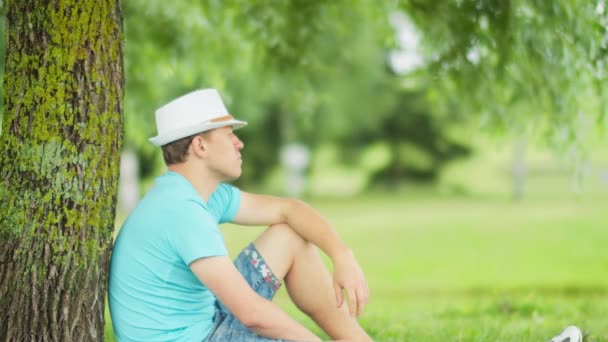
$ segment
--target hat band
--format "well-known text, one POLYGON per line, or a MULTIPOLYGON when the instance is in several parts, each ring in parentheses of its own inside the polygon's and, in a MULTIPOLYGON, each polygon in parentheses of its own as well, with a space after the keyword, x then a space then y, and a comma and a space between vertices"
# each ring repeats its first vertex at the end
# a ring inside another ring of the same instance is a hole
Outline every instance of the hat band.
POLYGON ((228 115, 220 117, 207 121, 210 122, 214 122, 212 123, 227 121, 232 120, 234 119, 232 115, 228 115))

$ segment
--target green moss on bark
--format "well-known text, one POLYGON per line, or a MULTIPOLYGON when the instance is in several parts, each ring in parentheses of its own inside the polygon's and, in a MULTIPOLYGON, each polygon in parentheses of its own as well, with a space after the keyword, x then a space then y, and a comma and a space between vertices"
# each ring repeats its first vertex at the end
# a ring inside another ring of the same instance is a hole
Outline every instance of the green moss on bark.
POLYGON ((122 19, 117 0, 57 0, 29 2, 12 1, 4 3, 9 24, 3 93, 5 106, 0 144, 0 167, 3 176, 0 180, 0 296, 0 312, 7 313, 0 316, 0 340, 38 339, 42 336, 63 340, 99 340, 103 331, 103 302, 110 248, 112 239, 119 171, 119 158, 122 141, 122 108, 124 89, 122 54, 122 19), (81 320, 82 327, 74 329, 70 325, 81 320))

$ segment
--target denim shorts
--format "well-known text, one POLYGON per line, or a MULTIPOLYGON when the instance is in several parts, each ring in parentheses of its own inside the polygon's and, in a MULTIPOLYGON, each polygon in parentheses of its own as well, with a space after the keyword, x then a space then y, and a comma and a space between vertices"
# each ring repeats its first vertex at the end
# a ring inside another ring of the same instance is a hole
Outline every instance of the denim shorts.
MULTIPOLYGON (((276 292, 281 287, 281 282, 272 272, 262 257, 253 244, 249 244, 237 257, 234 262, 236 267, 255 292, 268 300, 272 300, 276 292)), ((264 338, 258 335, 243 325, 220 301, 216 301, 216 310, 214 320, 214 325, 209 334, 203 342, 221 342, 228 341, 237 342, 254 341, 258 342, 279 341, 284 341, 264 338)))

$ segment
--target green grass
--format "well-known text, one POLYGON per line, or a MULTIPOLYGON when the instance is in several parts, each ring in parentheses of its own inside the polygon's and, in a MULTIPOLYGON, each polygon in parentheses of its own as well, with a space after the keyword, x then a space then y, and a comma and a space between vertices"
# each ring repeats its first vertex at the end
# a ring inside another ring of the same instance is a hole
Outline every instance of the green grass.
MULTIPOLYGON (((355 251, 369 282, 372 297, 360 321, 376 341, 545 341, 569 324, 579 325, 585 332, 587 341, 608 341, 608 190, 599 188, 581 195, 558 191, 537 193, 518 203, 499 197, 443 197, 428 191, 311 201, 313 205, 321 210, 355 251)), ((236 255, 242 247, 260 233, 262 229, 227 226, 223 228, 231 255, 236 255)), ((322 336, 321 332, 290 303, 283 288, 275 300, 291 314, 322 336)), ((111 326, 107 315, 106 340, 112 341, 111 326)))

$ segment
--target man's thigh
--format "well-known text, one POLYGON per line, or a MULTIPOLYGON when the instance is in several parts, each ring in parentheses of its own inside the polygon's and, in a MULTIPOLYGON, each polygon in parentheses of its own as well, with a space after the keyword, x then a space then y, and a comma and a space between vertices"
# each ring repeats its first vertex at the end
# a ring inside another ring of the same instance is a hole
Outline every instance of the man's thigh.
POLYGON ((267 228, 253 243, 257 249, 263 256, 269 267, 278 279, 284 279, 293 265, 296 255, 308 245, 306 241, 299 235, 287 224, 276 224, 267 228))
MULTIPOLYGON (((234 262, 237 268, 255 292, 266 299, 271 300, 274 296, 281 285, 280 281, 272 272, 263 257, 253 244, 249 244, 237 257, 234 262)), ((218 301, 217 304, 216 316, 214 320, 214 326, 210 334, 205 340, 207 342, 232 341, 256 341, 260 342, 267 341, 280 341, 265 338, 257 335, 252 331, 243 325, 236 317, 232 315, 222 303, 218 301)))

